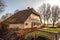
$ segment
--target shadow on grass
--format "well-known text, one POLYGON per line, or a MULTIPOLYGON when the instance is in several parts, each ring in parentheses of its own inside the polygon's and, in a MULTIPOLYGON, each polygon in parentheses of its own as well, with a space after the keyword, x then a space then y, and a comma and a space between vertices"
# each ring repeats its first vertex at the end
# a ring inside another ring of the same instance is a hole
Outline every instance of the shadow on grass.
POLYGON ((45 37, 40 36, 36 37, 30 36, 28 37, 26 37, 28 38, 24 40, 51 40, 45 37))
POLYGON ((39 36, 38 35, 37 40, 51 40, 45 37, 39 36))

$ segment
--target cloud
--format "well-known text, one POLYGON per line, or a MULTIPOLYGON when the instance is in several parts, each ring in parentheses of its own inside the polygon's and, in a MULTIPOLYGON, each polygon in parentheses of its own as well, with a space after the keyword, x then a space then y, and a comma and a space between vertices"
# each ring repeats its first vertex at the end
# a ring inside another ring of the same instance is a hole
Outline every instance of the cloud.
POLYGON ((36 8, 42 3, 46 0, 29 0, 28 5, 28 6, 36 8))
POLYGON ((46 2, 50 4, 51 6, 56 5, 60 6, 60 0, 47 0, 46 2))

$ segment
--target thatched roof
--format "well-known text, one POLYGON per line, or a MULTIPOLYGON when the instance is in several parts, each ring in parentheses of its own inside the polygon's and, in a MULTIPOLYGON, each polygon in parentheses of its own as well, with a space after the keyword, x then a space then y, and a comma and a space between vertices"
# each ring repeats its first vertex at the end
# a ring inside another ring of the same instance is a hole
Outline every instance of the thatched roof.
POLYGON ((27 9, 16 12, 15 14, 3 21, 4 22, 6 23, 7 22, 11 24, 15 24, 24 23, 26 20, 30 15, 31 14, 33 13, 34 14, 38 16, 41 16, 32 8, 28 9, 27 9))

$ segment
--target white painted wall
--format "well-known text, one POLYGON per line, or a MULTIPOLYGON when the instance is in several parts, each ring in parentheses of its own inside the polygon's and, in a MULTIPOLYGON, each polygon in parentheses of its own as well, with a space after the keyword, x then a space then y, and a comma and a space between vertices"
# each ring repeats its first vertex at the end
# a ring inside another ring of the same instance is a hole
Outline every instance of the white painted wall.
MULTIPOLYGON (((32 21, 33 22, 41 23, 40 20, 39 16, 37 16, 33 14, 31 14, 24 23, 24 28, 31 28, 32 27, 32 21), (25 24, 28 23, 28 25, 25 24), (32 20, 33 19, 35 20, 32 20)), ((33 26, 34 27, 40 28, 39 27, 42 25, 37 26, 38 25, 33 26)))
POLYGON ((22 24, 9 24, 9 28, 17 28, 18 27, 22 29, 24 28, 24 25, 22 24))
MULTIPOLYGON (((31 16, 31 22, 34 22, 42 24, 41 23, 41 21, 40 17, 34 14, 31 14, 30 18, 31 16), (34 19, 34 20, 33 21, 33 19, 34 19)), ((34 25, 36 26, 32 26, 35 27, 39 28, 41 25, 34 25)))
POLYGON ((24 24, 24 28, 31 28, 31 20, 30 15, 25 22, 24 24), (25 24, 28 23, 28 25, 25 24))
POLYGON ((41 19, 39 18, 40 17, 34 14, 32 14, 30 15, 31 19, 36 19, 31 21, 36 21, 41 23, 41 19))

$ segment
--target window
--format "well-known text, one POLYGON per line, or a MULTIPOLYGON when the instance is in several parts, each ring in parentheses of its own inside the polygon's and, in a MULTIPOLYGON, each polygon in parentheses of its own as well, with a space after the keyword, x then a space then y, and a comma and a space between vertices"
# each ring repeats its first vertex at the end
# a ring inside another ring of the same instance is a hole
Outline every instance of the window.
POLYGON ((37 24, 34 22, 32 22, 32 25, 35 26, 37 24))
POLYGON ((27 26, 28 24, 29 23, 24 24, 27 26))
POLYGON ((32 21, 32 26, 39 26, 40 24, 41 23, 33 22, 32 21))

